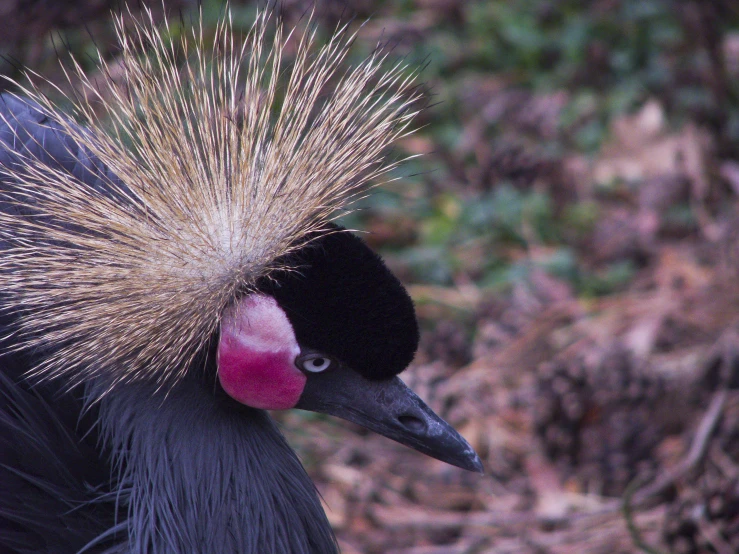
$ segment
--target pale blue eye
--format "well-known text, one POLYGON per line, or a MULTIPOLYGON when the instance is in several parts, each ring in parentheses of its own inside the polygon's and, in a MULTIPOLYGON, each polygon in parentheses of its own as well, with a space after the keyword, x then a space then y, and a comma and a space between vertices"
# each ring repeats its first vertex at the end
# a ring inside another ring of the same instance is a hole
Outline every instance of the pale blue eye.
POLYGON ((313 373, 318 373, 323 371, 330 367, 331 363, 331 359, 327 357, 323 356, 316 356, 314 357, 304 358, 301 362, 301 366, 305 371, 313 373))

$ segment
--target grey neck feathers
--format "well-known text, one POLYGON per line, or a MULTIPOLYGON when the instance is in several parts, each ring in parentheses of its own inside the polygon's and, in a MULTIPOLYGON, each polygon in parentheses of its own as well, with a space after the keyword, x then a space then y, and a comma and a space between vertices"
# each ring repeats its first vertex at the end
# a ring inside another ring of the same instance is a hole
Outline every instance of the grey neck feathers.
POLYGON ((118 501, 127 507, 127 519, 128 536, 126 551, 135 554, 251 554, 338 553, 333 535, 312 482, 268 415, 263 411, 223 405, 200 383, 184 382, 167 394, 152 394, 150 385, 127 385, 100 400, 100 422, 102 435, 111 447, 119 482, 118 501))

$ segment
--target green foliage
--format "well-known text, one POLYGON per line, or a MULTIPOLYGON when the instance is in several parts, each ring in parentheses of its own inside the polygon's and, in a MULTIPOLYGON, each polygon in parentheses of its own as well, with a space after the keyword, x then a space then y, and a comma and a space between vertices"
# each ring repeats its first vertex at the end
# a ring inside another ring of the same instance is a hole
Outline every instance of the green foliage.
MULTIPOLYGON (((536 147, 556 157, 574 153, 596 156, 607 139, 613 120, 640 107, 645 100, 656 97, 667 109, 668 118, 675 124, 716 112, 718 97, 700 76, 710 64, 705 44, 686 24, 684 5, 675 0, 630 0, 583 2, 576 0, 482 0, 460 3, 461 19, 445 18, 409 46, 409 59, 430 59, 423 77, 433 84, 436 104, 420 133, 452 158, 469 137, 469 129, 480 123, 479 107, 468 106, 468 81, 487 79, 495 87, 529 91, 533 96, 565 90, 567 101, 560 113, 558 133, 543 145, 537 135, 522 139, 536 141, 536 147)), ((398 263, 407 265, 414 280, 445 285, 470 279, 482 286, 505 287, 529 277, 532 269, 542 270, 569 283, 578 295, 597 296, 624 289, 636 271, 635 261, 628 259, 594 265, 585 246, 605 209, 601 202, 616 202, 635 191, 618 188, 585 202, 572 199, 556 205, 547 187, 491 182, 492 189, 485 192, 460 184, 427 189, 410 199, 397 196, 391 209, 384 194, 372 196, 364 204, 371 214, 391 220, 409 218, 416 222, 416 240, 404 249, 387 250, 398 263)), ((455 159, 465 168, 453 170, 433 155, 416 160, 410 173, 421 173, 420 182, 459 183, 461 170, 473 174, 480 159, 473 150, 455 159)), ((519 132, 510 125, 511 113, 490 121, 478 140, 506 143, 519 132)), ((692 212, 676 207, 663 214, 665 225, 688 229, 694 225, 692 212)), ((726 136, 739 138, 739 106, 725 105, 726 136)), ((723 32, 739 29, 739 13, 717 22, 723 32)), ((406 2, 393 15, 411 20, 419 11, 406 2)))
MULTIPOLYGON (((418 135, 432 153, 410 161, 392 174, 400 183, 372 191, 343 222, 350 227, 371 230, 378 220, 407 230, 403 245, 391 240, 382 251, 410 280, 445 285, 470 279, 481 286, 504 289, 540 270, 568 282, 576 293, 588 296, 607 294, 626 286, 636 270, 631 260, 599 264, 591 261, 585 245, 609 203, 632 193, 616 186, 596 189, 592 199, 582 202, 576 195, 555 198, 549 177, 516 180, 505 174, 475 181, 474 176, 484 172, 485 153, 494 150, 493 145, 522 145, 555 161, 574 154, 594 157, 601 151, 614 119, 639 107, 647 98, 657 98, 666 109, 671 124, 679 125, 687 120, 709 123, 725 147, 739 144, 739 91, 731 78, 723 95, 707 83, 712 62, 705 41, 722 33, 739 31, 739 12, 730 10, 716 24, 715 33, 700 38, 686 22, 685 5, 700 3, 677 0, 477 0, 442 3, 449 12, 440 16, 436 4, 406 0, 377 2, 368 28, 378 21, 388 25, 388 36, 369 33, 370 40, 358 39, 347 59, 347 65, 357 65, 384 39, 412 66, 426 64, 421 78, 428 84, 434 106, 420 117, 418 135), (484 114, 486 103, 500 90, 521 92, 534 99, 549 94, 563 94, 564 107, 556 111, 555 130, 543 138, 536 130, 517 128, 515 104, 494 117, 484 114), (471 90, 470 82, 489 86, 471 90)), ((66 45, 80 62, 89 66, 96 47, 85 30, 72 28, 64 32, 66 45)), ((253 3, 231 2, 230 7, 235 32, 247 34, 257 11, 253 3)), ((691 209, 678 206, 663 213, 665 225, 688 230, 696 225, 691 209)), ((222 0, 204 0, 200 5, 208 39, 224 9, 222 0)), ((94 33, 107 58, 116 55, 104 47, 112 41, 110 21, 100 20, 94 33)), ((197 13, 194 9, 170 20, 170 33, 177 39, 197 13)), ((315 14, 319 36, 328 37, 336 21, 324 22, 320 9, 315 14)), ((50 39, 39 46, 50 60, 53 49, 50 39)), ((355 4, 347 2, 349 15, 355 4)), ((47 74, 47 67, 33 67, 47 74)), ((362 23, 361 15, 352 28, 362 23)))

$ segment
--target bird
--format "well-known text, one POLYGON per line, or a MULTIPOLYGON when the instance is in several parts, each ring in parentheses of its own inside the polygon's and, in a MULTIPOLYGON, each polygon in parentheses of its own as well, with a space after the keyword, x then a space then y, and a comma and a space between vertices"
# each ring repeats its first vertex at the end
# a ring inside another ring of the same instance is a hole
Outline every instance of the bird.
POLYGON ((341 70, 354 36, 345 25, 320 45, 314 26, 289 30, 269 8, 261 11, 246 36, 236 38, 228 13, 218 21, 210 51, 202 20, 158 23, 146 8, 140 17, 117 15, 115 25, 120 52, 115 67, 98 54, 94 73, 72 58, 66 87, 34 78, 0 100, 0 551, 11 553, 259 554, 334 553, 339 549, 314 485, 268 412, 297 408, 344 418, 437 459, 467 470, 482 472, 482 462, 467 441, 408 388, 398 376, 412 361, 420 341, 414 304, 402 283, 363 239, 334 222, 371 183, 388 175, 398 162, 385 160, 385 149, 409 132, 419 98, 414 73, 379 48, 352 70, 341 70), (43 86, 55 88, 62 101, 43 93, 43 86))

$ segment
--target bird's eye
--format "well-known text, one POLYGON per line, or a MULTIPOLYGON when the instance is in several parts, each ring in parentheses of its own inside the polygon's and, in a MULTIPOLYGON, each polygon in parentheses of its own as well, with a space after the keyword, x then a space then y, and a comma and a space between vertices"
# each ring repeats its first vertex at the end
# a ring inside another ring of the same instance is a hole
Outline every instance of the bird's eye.
POLYGON ((326 356, 316 354, 314 355, 305 356, 296 360, 298 367, 309 373, 319 373, 324 371, 332 365, 332 359, 326 356))

